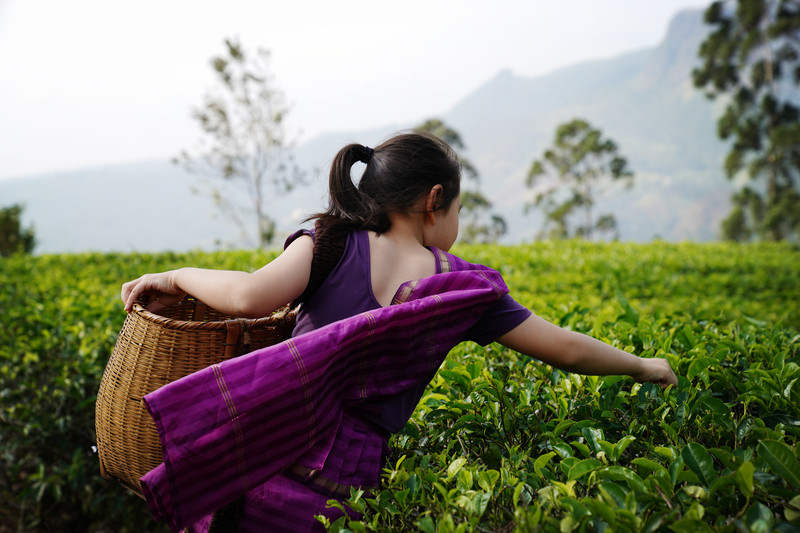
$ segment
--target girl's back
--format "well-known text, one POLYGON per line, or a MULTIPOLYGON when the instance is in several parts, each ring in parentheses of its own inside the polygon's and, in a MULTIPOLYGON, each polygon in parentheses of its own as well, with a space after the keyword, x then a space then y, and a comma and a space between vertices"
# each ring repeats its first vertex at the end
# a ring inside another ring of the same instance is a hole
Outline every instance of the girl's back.
POLYGON ((381 235, 372 232, 368 232, 369 238, 370 277, 372 291, 376 299, 381 306, 389 305, 397 290, 404 282, 419 279, 430 276, 436 273, 435 263, 436 259, 431 251, 415 242, 411 244, 395 239, 391 231, 381 235))

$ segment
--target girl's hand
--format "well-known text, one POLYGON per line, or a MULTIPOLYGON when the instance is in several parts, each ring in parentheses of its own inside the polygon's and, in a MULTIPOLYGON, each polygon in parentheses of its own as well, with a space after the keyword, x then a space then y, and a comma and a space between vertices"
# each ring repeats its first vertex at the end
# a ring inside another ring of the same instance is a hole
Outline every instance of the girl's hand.
POLYGON ((125 310, 130 312, 134 304, 139 297, 144 294, 148 294, 156 296, 156 300, 147 305, 147 310, 153 312, 157 312, 162 309, 178 303, 186 295, 185 291, 181 290, 175 282, 175 275, 176 271, 169 271, 167 272, 152 274, 147 274, 135 280, 130 281, 122 285, 121 294, 121 299, 124 305, 125 310))
POLYGON ((631 376, 638 382, 651 382, 659 385, 662 389, 666 388, 670 385, 677 386, 677 379, 667 360, 662 358, 641 358, 641 369, 635 374, 631 376))

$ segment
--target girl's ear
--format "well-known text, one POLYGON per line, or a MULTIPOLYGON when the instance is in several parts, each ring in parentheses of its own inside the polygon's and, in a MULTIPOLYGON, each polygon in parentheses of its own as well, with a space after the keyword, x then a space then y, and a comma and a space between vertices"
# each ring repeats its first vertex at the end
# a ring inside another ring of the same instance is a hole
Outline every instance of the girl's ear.
POLYGON ((443 188, 439 183, 431 188, 426 198, 425 213, 426 211, 426 219, 433 224, 435 221, 435 211, 442 205, 443 192, 443 188))

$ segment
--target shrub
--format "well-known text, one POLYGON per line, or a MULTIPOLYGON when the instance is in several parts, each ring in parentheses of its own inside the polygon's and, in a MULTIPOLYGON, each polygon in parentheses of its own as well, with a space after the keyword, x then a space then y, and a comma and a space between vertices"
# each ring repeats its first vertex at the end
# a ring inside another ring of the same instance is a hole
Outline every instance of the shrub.
MULTIPOLYGON (((619 377, 587 377, 560 372, 495 345, 460 344, 446 360, 406 428, 392 439, 393 451, 376 494, 355 492, 347 504, 363 512, 362 520, 330 525, 355 531, 654 531, 668 525, 675 531, 797 530, 800 483, 800 395, 797 382, 800 377, 800 252, 786 245, 566 243, 505 247, 486 245, 459 248, 457 254, 502 270, 514 297, 547 319, 637 353, 668 358, 680 376, 680 386, 666 392, 619 377)), ((121 283, 145 272, 190 265, 254 270, 270 259, 269 253, 101 254, 14 256, 0 262, 0 531, 153 531, 166 529, 153 523, 142 500, 100 477, 94 445, 94 401, 102 372, 124 318, 118 294, 121 283)))

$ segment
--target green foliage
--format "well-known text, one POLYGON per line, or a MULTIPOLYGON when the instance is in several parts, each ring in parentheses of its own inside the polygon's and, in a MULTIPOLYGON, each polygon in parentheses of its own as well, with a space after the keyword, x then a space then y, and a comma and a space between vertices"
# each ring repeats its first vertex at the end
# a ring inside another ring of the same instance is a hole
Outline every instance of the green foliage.
POLYGON ((0 257, 6 257, 18 253, 28 254, 32 252, 35 245, 35 236, 33 228, 30 227, 23 229, 21 223, 22 205, 15 204, 7 207, 0 208, 0 257))
MULTIPOLYGON (((569 241, 510 247, 462 245, 456 252, 468 259, 500 268, 516 299, 550 321, 644 355, 668 358, 680 377, 680 386, 666 392, 619 377, 586 377, 557 371, 498 346, 460 345, 446 360, 406 428, 392 439, 392 451, 379 488, 371 494, 355 490, 346 504, 362 512, 361 520, 331 524, 331 530, 370 531, 699 531, 798 530, 800 431, 800 251, 784 244, 603 244, 569 241)), ((102 372, 124 317, 118 295, 121 282, 144 273, 185 265, 254 271, 272 257, 262 252, 224 253, 16 256, 0 261, 0 503, 0 531, 157 531, 142 501, 99 475, 97 459, 89 450, 94 441, 94 399, 102 372)))
POLYGON ((665 391, 621 377, 591 377, 569 374, 538 364, 499 346, 460 345, 446 360, 404 431, 392 439, 393 451, 376 494, 354 493, 348 504, 363 514, 361 520, 331 523, 330 531, 534 531, 797 531, 800 416, 800 313, 794 303, 800 294, 798 251, 787 246, 594 244, 572 241, 515 247, 459 247, 457 254, 501 267, 514 295, 546 318, 564 327, 590 334, 629 351, 668 359, 681 377, 678 387, 665 391))
POLYGON ((616 235, 616 221, 613 215, 605 214, 595 220, 592 211, 598 196, 609 183, 621 180, 630 186, 633 176, 628 168, 626 159, 619 155, 617 146, 611 139, 603 138, 600 130, 593 127, 585 120, 575 119, 557 127, 552 147, 545 150, 541 159, 532 163, 526 181, 527 187, 538 189, 534 201, 526 206, 526 210, 532 207, 542 208, 545 215, 545 223, 539 237, 559 239, 579 237, 591 240, 595 232, 616 235), (583 222, 571 227, 576 212, 582 212, 583 222), (548 176, 555 178, 542 185, 542 178, 548 176))
POLYGON ((215 92, 206 95, 203 107, 194 109, 193 116, 203 131, 203 142, 194 156, 185 151, 174 162, 182 164, 187 170, 217 177, 233 187, 223 188, 207 183, 208 192, 222 212, 238 225, 244 237, 255 235, 258 246, 265 249, 275 237, 275 223, 266 210, 270 198, 292 189, 304 180, 304 175, 294 163, 285 123, 289 107, 282 92, 274 87, 274 80, 269 68, 270 53, 260 48, 254 55, 247 52, 237 40, 225 39, 226 55, 212 58, 211 65, 219 83, 215 92))
POLYGON ((125 316, 119 300, 121 283, 148 271, 157 271, 187 265, 227 268, 254 269, 262 266, 271 256, 253 253, 177 254, 166 253, 157 255, 139 254, 133 255, 101 254, 24 256, 18 255, 0 261, 0 450, 0 532, 15 531, 57 532, 70 531, 107 531, 130 532, 168 530, 153 523, 143 501, 119 486, 101 478, 97 458, 90 449, 95 443, 94 422, 95 400, 101 376, 125 316))
POLYGON ((722 226, 723 234, 728 239, 743 241, 754 239, 797 241, 800 237, 800 115, 797 96, 800 85, 800 5, 794 0, 730 0, 713 2, 706 10, 704 20, 712 29, 697 51, 703 64, 692 72, 695 87, 706 88, 711 99, 725 94, 727 105, 718 122, 719 138, 733 140, 724 165, 725 174, 731 179, 742 172, 755 186, 746 185, 732 198, 733 210, 722 226))
MULTIPOLYGON (((507 225, 505 219, 500 215, 492 211, 492 202, 479 191, 479 174, 474 165, 465 157, 459 154, 459 160, 462 170, 472 182, 472 186, 462 187, 461 196, 461 228, 459 234, 459 242, 468 244, 481 243, 496 243, 507 231, 507 225)), ((417 128, 432 134, 443 140, 456 150, 463 151, 466 147, 459 133, 440 120, 435 118, 427 120, 417 128)))

